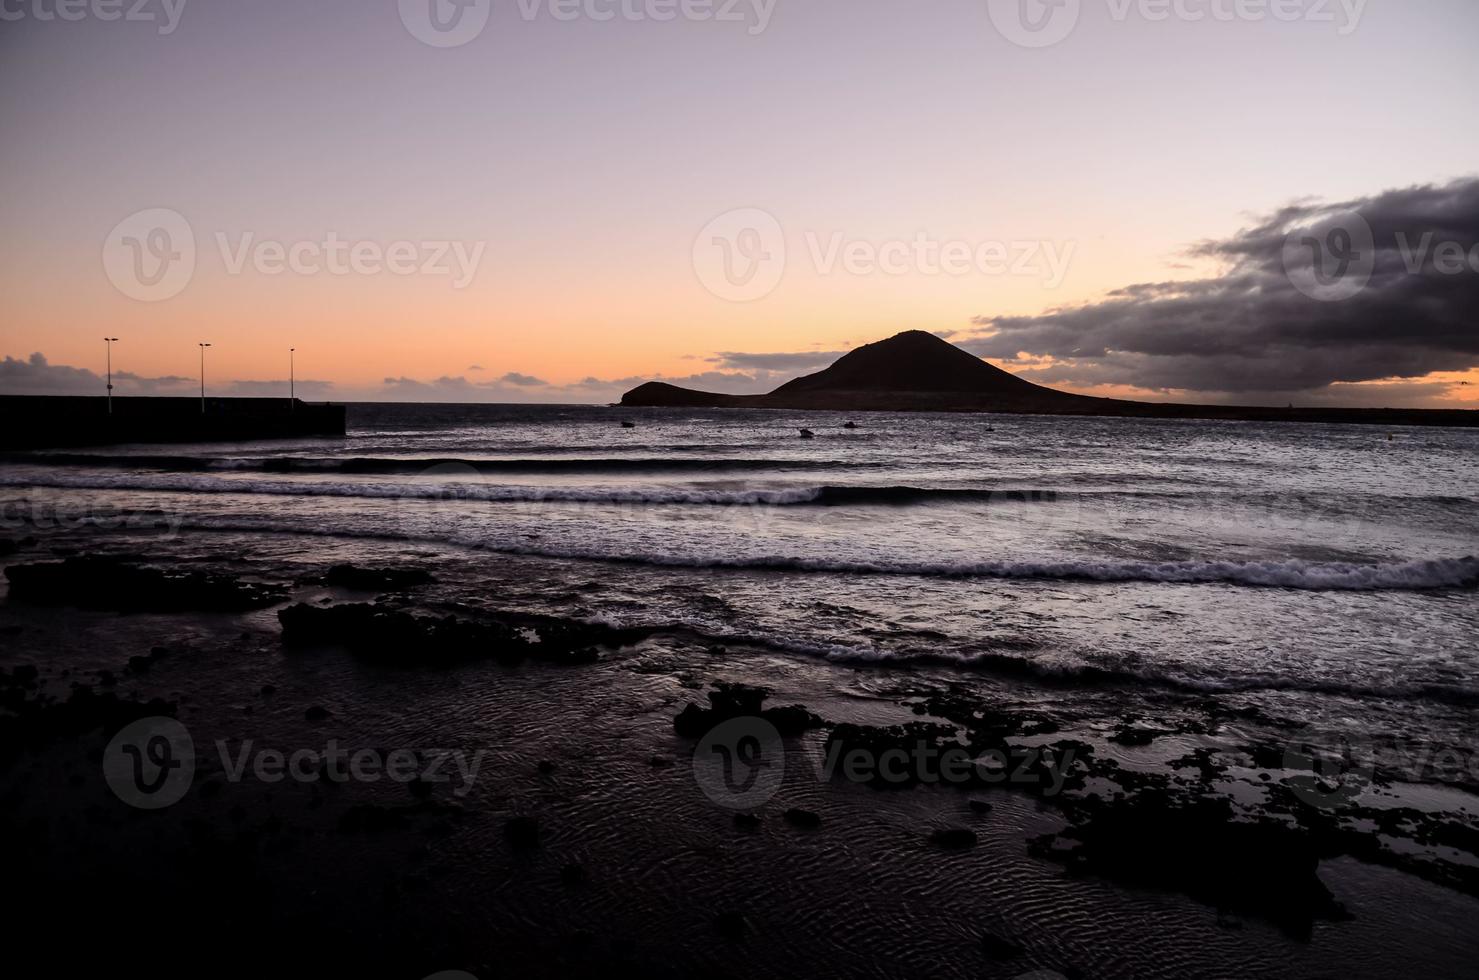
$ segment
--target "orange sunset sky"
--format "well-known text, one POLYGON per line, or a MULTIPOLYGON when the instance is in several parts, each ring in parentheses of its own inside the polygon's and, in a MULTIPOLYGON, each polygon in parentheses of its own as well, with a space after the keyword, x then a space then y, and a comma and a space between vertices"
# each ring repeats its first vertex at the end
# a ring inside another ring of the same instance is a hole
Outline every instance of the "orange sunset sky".
MULTIPOLYGON (((1129 284, 1216 278, 1228 263, 1191 250, 1231 237, 1292 200, 1361 200, 1391 189, 1463 179, 1479 160, 1479 73, 1459 22, 1479 37, 1479 8, 1467 2, 1370 3, 1351 31, 1328 23, 1120 23, 1092 4, 1074 35, 1043 51, 1016 47, 994 30, 982 3, 948 0, 926 11, 880 0, 777 3, 760 32, 735 24, 528 20, 498 5, 484 34, 454 49, 423 44, 387 9, 267 1, 243 7, 201 0, 167 36, 151 25, 89 22, 7 23, 0 41, 0 160, 7 178, 0 193, 3 390, 85 391, 104 370, 104 336, 114 336, 119 391, 189 391, 197 382, 199 341, 208 341, 212 390, 264 394, 285 382, 292 346, 305 398, 608 401, 646 377, 753 392, 824 365, 823 355, 914 328, 965 341, 990 331, 977 318, 1026 317, 1097 303, 1129 284), (329 237, 378 246, 454 242, 480 256, 464 286, 456 275, 231 268, 243 242, 322 243, 329 237), (762 209, 782 228, 784 272, 766 295, 736 303, 705 288, 703 231, 715 217, 740 208, 762 209), (168 299, 134 299, 109 277, 131 214, 165 208, 187 222, 194 244, 194 274, 168 299), (848 268, 817 260, 832 245, 872 252, 923 237, 934 244, 1051 247, 1063 266, 1012 271, 848 268), (762 369, 726 354, 807 354, 762 369), (1381 71, 1381 64, 1412 64, 1417 51, 1423 71, 1381 71)), ((1062 375, 1060 388, 1152 398, 1450 405, 1479 401, 1479 359, 1460 350, 1389 377, 1268 391, 1174 388, 1160 375, 1062 375)), ((1014 370, 1061 366, 1064 358, 1045 349, 992 360, 1014 370)))

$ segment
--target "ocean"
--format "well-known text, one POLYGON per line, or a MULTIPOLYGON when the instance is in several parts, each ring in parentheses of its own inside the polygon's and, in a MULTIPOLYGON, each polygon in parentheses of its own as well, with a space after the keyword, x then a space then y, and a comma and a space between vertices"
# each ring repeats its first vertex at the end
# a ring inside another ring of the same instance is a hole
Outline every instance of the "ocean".
MULTIPOLYGON (((704 684, 723 649, 748 653, 715 669, 801 692, 831 720, 889 721, 928 691, 960 691, 1052 718, 1055 729, 1094 743, 1123 767, 1150 769, 1210 744, 1286 744, 1305 731, 1387 741, 1401 751, 1367 800, 1446 814, 1472 828, 1479 752, 1479 430, 995 415, 785 413, 781 411, 351 404, 347 437, 258 444, 134 446, 4 456, 0 492, 8 534, 39 533, 80 553, 114 551, 172 563, 205 563, 274 581, 301 581, 330 562, 431 568, 437 581, 418 602, 436 614, 509 611, 666 633, 682 653, 644 654, 629 671, 667 679, 649 707, 663 729, 683 690, 704 684), (1129 724, 1167 735, 1149 747, 1107 736, 1129 724), (1459 760, 1457 771, 1412 764, 1444 752, 1459 760)), ((1343 934, 1298 954, 1273 944, 1258 954, 1273 971, 1285 956, 1308 957, 1288 975, 1317 975, 1330 955, 1375 956, 1422 902, 1394 887, 1373 916, 1387 926, 1355 945, 1343 934)), ((1115 898, 1076 896, 1080 929, 1133 931, 1115 898)), ((495 696, 455 685, 432 694, 420 680, 414 689, 450 719, 495 696)), ((1433 939, 1436 965, 1468 955, 1460 932, 1433 939)), ((801 933, 773 950, 779 961, 826 952, 801 933)), ((361 680, 338 678, 341 702, 380 703, 361 680)), ((1429 839, 1409 846, 1468 869, 1473 860, 1429 839)), ((1257 804, 1258 779, 1247 772, 1228 798, 1257 804)), ((1122 976, 1190 975, 1132 959, 1122 976)), ((1227 963, 1248 951, 1225 937, 1209 947, 1227 963)), ((416 706, 399 702, 386 717, 415 717, 416 706)), ((921 957, 944 955, 919 937, 921 957)), ((871 941, 890 934, 886 916, 871 941)))

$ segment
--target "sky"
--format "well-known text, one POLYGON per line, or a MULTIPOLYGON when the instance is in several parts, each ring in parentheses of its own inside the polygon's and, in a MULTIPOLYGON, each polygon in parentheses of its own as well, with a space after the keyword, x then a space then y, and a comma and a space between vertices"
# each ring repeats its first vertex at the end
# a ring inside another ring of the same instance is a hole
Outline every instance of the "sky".
POLYGON ((1479 296, 1479 58, 1479 5, 1469 0, 952 0, 446 0, 59 0, 0 0, 0 392, 99 392, 109 336, 119 393, 196 391, 201 342, 208 342, 207 383, 215 394, 284 394, 292 354, 303 398, 604 402, 653 377, 723 391, 765 391, 854 347, 908 329, 930 330, 1032 380, 1090 393, 1205 402, 1479 405, 1479 296), (1372 244, 1334 287, 1290 269, 1289 242, 1343 243, 1372 244))

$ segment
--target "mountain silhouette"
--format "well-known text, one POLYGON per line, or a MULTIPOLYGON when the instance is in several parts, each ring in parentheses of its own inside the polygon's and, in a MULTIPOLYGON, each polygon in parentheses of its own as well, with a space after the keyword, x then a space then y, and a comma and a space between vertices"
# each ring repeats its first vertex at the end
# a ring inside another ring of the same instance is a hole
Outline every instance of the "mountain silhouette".
POLYGON ((994 366, 932 334, 913 329, 851 351, 821 371, 792 380, 765 395, 734 395, 699 391, 657 381, 645 383, 626 393, 619 404, 625 407, 713 407, 786 409, 816 411, 935 411, 1169 418, 1478 426, 1479 412, 1460 410, 1302 408, 1281 408, 1153 403, 1077 395, 1034 384, 994 366))
POLYGON ((628 406, 693 406, 872 410, 1069 411, 1075 404, 1099 401, 1033 384, 996 367, 928 332, 913 330, 853 350, 822 371, 792 380, 766 395, 727 395, 687 389, 661 382, 649 382, 625 394, 621 403, 628 406))

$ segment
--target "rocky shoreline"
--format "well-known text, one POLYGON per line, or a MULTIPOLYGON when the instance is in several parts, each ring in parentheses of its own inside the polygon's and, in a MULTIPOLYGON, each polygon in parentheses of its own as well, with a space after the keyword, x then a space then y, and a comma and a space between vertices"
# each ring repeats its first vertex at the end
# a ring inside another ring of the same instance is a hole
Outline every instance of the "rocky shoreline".
MULTIPOLYGON (((484 608, 448 608, 422 566, 327 564, 294 577, 174 566, 121 553, 55 559, 35 540, 15 543, 6 571, 5 630, 16 642, 0 676, 8 840, 27 842, 20 873, 56 903, 75 902, 78 888, 100 888, 103 871, 188 914, 186 894, 254 920, 263 912, 250 901, 319 870, 260 871, 255 865, 310 850, 431 848, 488 830, 517 863, 555 861, 556 905, 627 870, 601 866, 572 842, 569 802, 534 802, 581 762, 542 756, 518 764, 535 793, 511 807, 497 797, 459 796, 422 775, 370 799, 317 780, 281 789, 232 783, 229 763, 212 764, 199 737, 196 782, 156 826, 179 828, 165 872, 117 855, 94 867, 97 847, 125 854, 154 818, 100 791, 96 764, 110 740, 141 719, 171 719, 248 740, 276 731, 288 743, 312 741, 317 730, 360 724, 352 689, 368 683, 417 687, 477 683, 518 687, 521 699, 506 711, 544 734, 504 748, 525 759, 542 738, 567 743, 577 759, 595 750, 624 776, 584 783, 589 793, 686 799, 673 833, 716 835, 712 847, 738 846, 733 838, 805 835, 785 847, 851 848, 849 822, 887 800, 914 807, 913 838, 939 861, 989 848, 1077 880, 1191 901, 1223 923, 1263 922, 1306 944, 1325 926, 1363 918, 1321 875, 1329 861, 1347 858, 1404 873, 1472 898, 1479 895, 1479 828, 1456 814, 1343 796, 1316 753, 1290 751, 1300 736, 1294 721, 1246 716, 1212 695, 1173 718, 1122 717, 1112 731, 1086 730, 1071 711, 1021 707, 984 696, 967 683, 930 683, 875 710, 894 713, 888 724, 847 717, 849 705, 773 684, 733 680, 733 665, 766 653, 727 648, 714 640, 484 608), (85 670, 45 656, 48 609, 119 611, 154 632, 206 615, 248 625, 234 641, 215 633, 134 653, 121 645, 112 667, 85 670), (706 740, 738 722, 766 725, 790 762, 774 796, 751 806, 706 803, 694 781, 706 740), (560 705, 558 716, 587 715, 586 729, 547 726, 537 700, 553 687, 594 691, 619 679, 678 691, 640 709, 643 736, 612 734, 611 712, 632 695, 603 694, 605 708, 560 705), (328 671, 342 689, 289 707, 279 681, 233 692, 235 672, 252 657, 288 671, 328 671), (1039 829, 1008 827, 1004 814, 1024 805, 1039 829), (1249 740, 1240 733, 1251 720, 1287 740, 1249 740), (813 783, 795 759, 822 759, 813 783), (201 884, 203 868, 227 874, 226 883, 201 884), (94 843, 72 852, 83 826, 94 843), (71 871, 43 883, 58 861, 71 871)), ((405 907, 419 861, 399 856, 389 859, 400 886, 383 901, 354 897, 361 871, 347 873, 342 908, 322 920, 335 935, 374 935, 392 915, 396 956, 425 975, 438 961, 477 966, 476 914, 452 935, 405 907)), ((696 964, 693 949, 627 945, 598 930, 569 946, 511 933, 506 922, 492 929, 520 963, 576 973, 601 961, 679 972, 696 964)), ((998 928, 975 929, 975 956, 1018 972, 1036 967, 1071 976, 1085 968, 998 928)), ((695 911, 704 931, 745 951, 771 933, 763 915, 742 904, 695 911)), ((441 879, 459 903, 479 890, 458 870, 441 879)), ((1362 792, 1393 789, 1389 773, 1360 773, 1362 792)))

